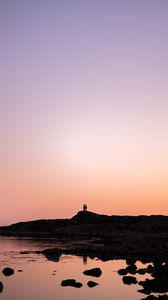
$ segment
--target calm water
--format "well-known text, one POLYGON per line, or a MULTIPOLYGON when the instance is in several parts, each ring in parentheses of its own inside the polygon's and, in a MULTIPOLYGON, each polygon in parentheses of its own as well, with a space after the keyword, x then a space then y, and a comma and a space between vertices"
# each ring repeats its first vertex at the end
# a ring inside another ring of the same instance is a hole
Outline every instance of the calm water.
MULTIPOLYGON (((113 299, 118 300, 133 300, 146 298, 145 296, 136 291, 141 287, 138 285, 124 285, 122 281, 122 276, 118 276, 117 270, 126 267, 125 261, 115 260, 104 262, 94 259, 95 260, 87 259, 87 263, 82 257, 68 256, 62 256, 59 262, 49 261, 43 255, 29 254, 21 254, 18 252, 25 250, 39 250, 55 246, 51 243, 47 242, 34 241, 26 239, 6 238, 0 238, 0 281, 4 283, 4 288, 0 296, 0 300, 31 300, 39 299, 44 300, 48 299, 53 300, 57 299, 61 300, 65 299, 74 300, 100 300, 104 299, 109 300, 113 299), (72 287, 60 287, 61 280, 73 278, 82 283, 83 287, 79 289, 72 287), (102 276, 99 278, 90 277, 83 274, 84 270, 95 267, 100 267, 102 271, 102 276), (4 276, 1 271, 5 266, 11 266, 15 271, 14 275, 7 277, 4 276), (93 288, 89 288, 86 283, 90 280, 92 280, 100 284, 93 288), (20 268, 24 272, 17 272, 20 268)), ((137 279, 140 280, 147 278, 143 275, 136 275, 137 279)), ((137 263, 137 267, 145 267, 141 263, 137 263)))

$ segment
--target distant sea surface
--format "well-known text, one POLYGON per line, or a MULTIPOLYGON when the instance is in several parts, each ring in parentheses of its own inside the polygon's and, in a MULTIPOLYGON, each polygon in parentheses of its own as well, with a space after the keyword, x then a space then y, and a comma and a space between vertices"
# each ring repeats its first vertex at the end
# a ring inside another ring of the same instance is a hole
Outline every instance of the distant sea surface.
MULTIPOLYGON (((141 287, 138 285, 123 285, 122 278, 117 272, 117 270, 126 267, 126 262, 121 260, 113 260, 105 262, 96 259, 92 259, 84 257, 68 256, 62 256, 58 262, 47 259, 45 256, 32 253, 20 254, 20 251, 42 250, 46 248, 59 246, 53 242, 55 241, 45 241, 15 238, 0 237, 0 280, 3 284, 4 288, 0 295, 0 300, 31 300, 29 299, 36 300, 56 300, 54 299, 62 300, 66 299, 71 300, 100 300, 104 299, 109 300, 133 300, 146 298, 145 296, 136 291, 141 287), (63 279, 75 279, 83 284, 82 288, 67 287, 63 287, 60 285, 63 279), (101 268, 102 272, 101 277, 97 278, 84 275, 82 271, 97 267, 101 268), (14 275, 7 277, 3 275, 2 270, 6 267, 10 267, 14 269, 14 275), (87 287, 87 283, 90 279, 91 280, 99 284, 92 288, 87 287)), ((145 279, 143 275, 136 275, 137 281, 145 279)), ((139 267, 145 267, 139 261, 135 264, 139 267)))

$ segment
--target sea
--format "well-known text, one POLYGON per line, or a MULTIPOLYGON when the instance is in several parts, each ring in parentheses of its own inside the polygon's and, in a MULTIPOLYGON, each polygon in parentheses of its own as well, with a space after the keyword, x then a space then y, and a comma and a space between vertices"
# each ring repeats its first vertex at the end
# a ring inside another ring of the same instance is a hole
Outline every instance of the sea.
MULTIPOLYGON (((83 257, 67 255, 62 255, 59 260, 51 257, 47 258, 43 255, 33 253, 33 251, 42 250, 48 248, 58 247, 59 245, 53 240, 42 240, 26 238, 0 237, 0 281, 3 285, 3 289, 0 293, 0 300, 65 300, 113 300, 136 300, 145 299, 148 297, 137 291, 143 288, 138 284, 127 285, 123 283, 122 276, 118 274, 118 270, 126 267, 126 260, 111 260, 104 262, 96 258, 92 259, 88 257, 83 257), (74 279, 78 282, 82 283, 82 287, 78 288, 72 287, 65 287, 61 286, 61 282, 67 279, 74 279), (100 268, 102 271, 102 275, 98 278, 91 276, 87 276, 83 274, 84 271, 93 268, 100 268), (5 276, 2 271, 7 267, 14 269, 14 274, 10 276, 5 276), (88 285, 88 281, 93 281, 97 283, 95 287, 90 288, 88 285)), ((149 274, 142 275, 136 274, 137 281, 145 280, 147 277, 150 278, 149 274)), ((138 268, 144 268, 147 266, 138 261, 136 264, 138 268)))

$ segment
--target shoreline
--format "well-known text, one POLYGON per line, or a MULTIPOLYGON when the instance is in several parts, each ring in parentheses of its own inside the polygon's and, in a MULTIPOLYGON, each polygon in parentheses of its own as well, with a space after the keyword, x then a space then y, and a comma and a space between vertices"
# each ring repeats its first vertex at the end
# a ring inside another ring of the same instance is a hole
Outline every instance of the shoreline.
POLYGON ((101 215, 87 211, 80 211, 70 219, 54 220, 38 220, 18 223, 4 227, 0 227, 0 236, 36 239, 37 237, 41 240, 49 240, 62 245, 60 251, 65 251, 75 255, 93 256, 105 260, 118 258, 123 259, 132 258, 142 260, 168 260, 168 216, 111 216, 101 215))

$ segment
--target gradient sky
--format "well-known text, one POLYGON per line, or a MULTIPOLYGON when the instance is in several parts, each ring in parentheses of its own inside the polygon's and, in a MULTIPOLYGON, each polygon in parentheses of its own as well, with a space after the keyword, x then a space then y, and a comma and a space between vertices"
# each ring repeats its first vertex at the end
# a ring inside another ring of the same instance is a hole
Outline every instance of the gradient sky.
POLYGON ((87 203, 90 210, 111 215, 116 214, 168 214, 168 0, 162 0, 54 0, 0 0, 0 34, 1 38, 0 55, 0 136, 1 140, 0 155, 0 224, 8 224, 22 220, 70 217, 80 210, 83 203, 87 203))

